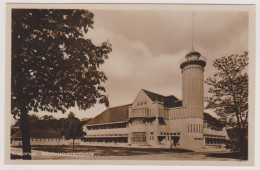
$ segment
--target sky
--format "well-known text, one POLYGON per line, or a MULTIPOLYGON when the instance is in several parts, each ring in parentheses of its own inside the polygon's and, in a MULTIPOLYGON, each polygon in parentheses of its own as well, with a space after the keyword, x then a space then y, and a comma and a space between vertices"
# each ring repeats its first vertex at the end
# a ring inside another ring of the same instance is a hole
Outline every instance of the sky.
MULTIPOLYGON (((187 53, 191 51, 192 43, 192 14, 195 13, 193 24, 193 43, 195 50, 201 53, 207 60, 207 64, 205 68, 204 79, 213 75, 216 71, 213 66, 213 61, 218 58, 233 54, 243 54, 244 51, 248 51, 248 23, 249 21, 247 12, 231 10, 206 10, 207 6, 203 7, 198 10, 160 10, 160 8, 156 10, 116 10, 106 9, 102 10, 98 9, 91 10, 94 14, 94 29, 90 30, 84 37, 89 38, 97 45, 105 41, 109 41, 112 45, 112 51, 107 59, 100 69, 105 72, 108 79, 104 86, 105 86, 111 107, 132 103, 141 89, 145 89, 157 93, 164 95, 173 95, 182 100, 181 88, 182 89, 180 64, 179 62, 187 53)), ((104 105, 97 104, 93 107, 85 111, 74 108, 69 109, 65 114, 55 113, 53 115, 58 118, 67 116, 70 111, 74 112, 77 117, 84 118, 94 117, 106 109, 104 105)), ((205 85, 204 95, 208 96, 207 90, 208 86, 205 85)), ((46 112, 41 112, 39 116, 46 114, 46 112)), ((208 111, 213 115, 213 111, 208 111)))

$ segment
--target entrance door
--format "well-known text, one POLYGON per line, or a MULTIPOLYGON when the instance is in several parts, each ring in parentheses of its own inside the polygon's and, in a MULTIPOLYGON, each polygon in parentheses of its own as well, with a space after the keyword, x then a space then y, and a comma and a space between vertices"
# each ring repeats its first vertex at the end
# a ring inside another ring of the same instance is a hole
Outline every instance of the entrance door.
POLYGON ((175 136, 171 137, 171 138, 173 142, 173 146, 176 147, 178 145, 180 137, 178 136, 175 136))

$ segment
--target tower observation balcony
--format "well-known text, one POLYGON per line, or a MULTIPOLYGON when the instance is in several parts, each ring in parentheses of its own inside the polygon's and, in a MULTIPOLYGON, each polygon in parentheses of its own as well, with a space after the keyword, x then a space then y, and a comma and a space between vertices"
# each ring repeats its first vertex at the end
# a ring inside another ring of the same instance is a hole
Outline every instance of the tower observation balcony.
POLYGON ((180 68, 182 69, 187 66, 190 65, 194 64, 196 65, 200 65, 201 67, 205 67, 206 65, 206 59, 203 55, 202 57, 200 53, 195 51, 192 51, 186 55, 185 58, 184 58, 179 62, 180 64, 180 68))

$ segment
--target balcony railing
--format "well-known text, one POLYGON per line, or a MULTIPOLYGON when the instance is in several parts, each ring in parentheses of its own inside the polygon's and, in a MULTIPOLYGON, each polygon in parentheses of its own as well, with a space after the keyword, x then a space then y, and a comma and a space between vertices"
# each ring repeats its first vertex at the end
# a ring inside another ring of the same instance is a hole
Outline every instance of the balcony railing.
POLYGON ((129 118, 136 118, 141 117, 139 118, 146 117, 162 117, 166 119, 170 118, 169 117, 169 113, 168 110, 161 108, 154 109, 142 108, 138 108, 136 109, 132 109, 130 113, 129 118))
POLYGON ((195 57, 190 57, 186 58, 186 57, 180 60, 179 63, 180 64, 184 63, 185 62, 199 60, 206 62, 207 61, 206 57, 202 56, 198 57, 199 56, 193 56, 195 57))
POLYGON ((155 117, 155 114, 150 110, 152 109, 144 108, 140 108, 136 109, 132 109, 130 113, 129 118, 144 117, 155 117))

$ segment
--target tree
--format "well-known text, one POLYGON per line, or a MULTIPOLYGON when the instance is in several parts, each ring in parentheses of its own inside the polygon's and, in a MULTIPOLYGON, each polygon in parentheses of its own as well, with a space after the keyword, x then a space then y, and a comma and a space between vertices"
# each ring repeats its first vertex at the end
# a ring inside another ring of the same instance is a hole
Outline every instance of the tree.
POLYGON ((91 107, 97 102, 109 106, 108 100, 105 94, 105 89, 102 85, 107 79, 104 73, 98 69, 107 58, 112 49, 110 43, 104 42, 97 46, 93 44, 91 40, 84 37, 89 28, 93 28, 93 20, 94 14, 86 10, 44 9, 12 9, 12 52, 11 56, 12 60, 11 67, 11 112, 14 118, 20 118, 22 135, 22 142, 24 159, 31 159, 30 136, 28 122, 28 112, 32 111, 36 113, 40 111, 56 112, 60 111, 64 114, 68 108, 78 106, 79 109, 84 110, 91 107))
POLYGON ((233 128, 238 130, 239 134, 237 139, 231 140, 231 150, 239 153, 242 159, 247 159, 248 151, 248 75, 247 71, 248 61, 248 53, 246 52, 242 55, 231 55, 227 57, 223 57, 215 60, 213 65, 218 71, 214 76, 207 79, 206 82, 210 87, 208 92, 212 95, 210 97, 206 97, 207 104, 206 108, 214 110, 220 118, 220 121, 228 127, 233 128))
POLYGON ((43 115, 42 118, 42 120, 51 120, 55 119, 54 116, 50 115, 43 115))
POLYGON ((68 115, 68 116, 64 121, 61 131, 61 135, 67 140, 72 139, 73 143, 73 152, 74 150, 74 142, 76 139, 80 139, 86 134, 83 130, 83 123, 77 118, 76 118, 74 113, 72 112, 71 111, 68 115))
MULTIPOLYGON (((60 131, 63 125, 64 120, 65 118, 56 119, 55 117, 47 115, 45 115, 40 118, 35 114, 30 114, 28 115, 29 123, 29 128, 35 130, 56 130, 60 131)), ((10 129, 14 132, 18 130, 16 128, 20 126, 20 119, 18 119, 12 127, 12 129, 10 129)))

